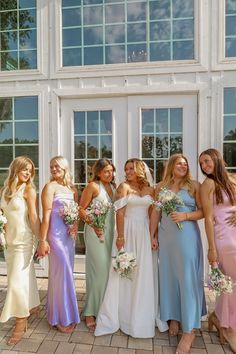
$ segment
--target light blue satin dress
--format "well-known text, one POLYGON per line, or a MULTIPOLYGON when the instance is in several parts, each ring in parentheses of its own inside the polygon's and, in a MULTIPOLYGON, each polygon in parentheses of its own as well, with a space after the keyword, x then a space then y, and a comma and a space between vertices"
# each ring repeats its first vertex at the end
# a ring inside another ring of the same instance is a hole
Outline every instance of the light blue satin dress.
MULTIPOLYGON (((183 230, 180 230, 174 222, 162 211, 162 216, 159 229, 159 254, 160 290, 160 316, 162 321, 172 320, 176 320, 181 323, 183 332, 190 332, 192 329, 201 327, 201 316, 206 314, 204 291, 203 256, 202 245, 199 227, 196 221, 182 221, 183 230)), ((178 195, 183 201, 185 205, 178 207, 177 211, 184 212, 196 211, 196 203, 194 197, 191 196, 186 189, 180 189, 178 195)))

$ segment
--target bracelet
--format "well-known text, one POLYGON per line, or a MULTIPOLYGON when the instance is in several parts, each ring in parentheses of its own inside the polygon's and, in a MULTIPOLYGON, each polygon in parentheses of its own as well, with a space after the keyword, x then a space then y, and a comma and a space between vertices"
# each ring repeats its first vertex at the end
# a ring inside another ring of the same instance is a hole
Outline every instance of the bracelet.
POLYGON ((186 213, 186 220, 188 220, 189 219, 188 214, 186 211, 185 215, 186 213))
POLYGON ((117 240, 124 240, 124 237, 117 237, 117 240))
POLYGON ((88 215, 86 215, 84 219, 84 222, 88 224, 89 224, 91 220, 90 219, 88 215))

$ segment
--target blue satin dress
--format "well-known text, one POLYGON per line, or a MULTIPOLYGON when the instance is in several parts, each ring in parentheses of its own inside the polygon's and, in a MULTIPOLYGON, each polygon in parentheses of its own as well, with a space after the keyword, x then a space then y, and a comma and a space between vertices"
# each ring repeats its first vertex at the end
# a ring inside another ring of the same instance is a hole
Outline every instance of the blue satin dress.
MULTIPOLYGON (((181 323, 183 332, 191 332, 193 328, 201 328, 201 316, 206 315, 206 309, 204 293, 203 251, 199 227, 196 221, 183 221, 182 224, 183 227, 181 231, 174 222, 162 211, 162 216, 159 229, 159 248, 160 296, 160 316, 162 321, 172 320, 176 320, 181 323)), ((184 212, 196 211, 196 203, 194 197, 191 196, 186 189, 181 189, 177 195, 184 201, 184 206, 179 206, 177 211, 184 212)))

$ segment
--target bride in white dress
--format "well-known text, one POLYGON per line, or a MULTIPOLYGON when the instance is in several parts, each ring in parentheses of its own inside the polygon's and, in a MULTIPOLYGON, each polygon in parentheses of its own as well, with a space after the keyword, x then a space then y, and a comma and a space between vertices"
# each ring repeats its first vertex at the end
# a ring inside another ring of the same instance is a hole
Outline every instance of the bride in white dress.
POLYGON ((167 324, 158 319, 158 283, 154 276, 157 277, 157 271, 156 254, 152 258, 152 249, 156 251, 157 245, 155 241, 150 239, 149 226, 149 209, 152 204, 153 198, 153 189, 147 181, 145 170, 145 165, 140 159, 131 159, 126 162, 125 167, 126 181, 119 186, 117 192, 117 200, 115 204, 117 211, 116 219, 117 223, 117 236, 113 250, 113 255, 117 254, 117 249, 120 250, 123 246, 126 251, 135 255, 137 263, 137 267, 133 275, 132 280, 126 278, 122 278, 115 272, 111 266, 106 292, 98 315, 95 336, 113 333, 120 329, 125 333, 133 337, 144 338, 150 338, 155 336, 155 324, 158 326, 160 331, 166 331, 168 328, 167 324))

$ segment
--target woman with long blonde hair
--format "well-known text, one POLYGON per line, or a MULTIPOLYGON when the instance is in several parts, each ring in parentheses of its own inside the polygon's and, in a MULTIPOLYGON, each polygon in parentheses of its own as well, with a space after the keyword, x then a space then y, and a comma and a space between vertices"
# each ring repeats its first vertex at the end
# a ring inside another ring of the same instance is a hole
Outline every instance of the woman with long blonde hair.
POLYGON ((161 320, 169 321, 169 332, 170 336, 177 336, 181 324, 183 334, 180 341, 177 346, 176 353, 188 353, 190 349, 195 336, 195 329, 201 328, 201 316, 206 313, 203 278, 203 255, 201 239, 199 228, 196 221, 203 217, 199 194, 200 184, 192 179, 187 158, 181 154, 174 154, 169 159, 166 166, 163 180, 157 185, 155 193, 157 201, 159 196, 167 191, 172 192, 174 197, 179 199, 176 207, 176 211, 172 212, 167 216, 162 210, 153 209, 151 217, 151 237, 159 241, 160 304, 160 314, 161 320))
POLYGON ((9 168, 9 173, 2 190, 1 207, 7 219, 6 230, 5 234, 6 244, 4 252, 6 261, 8 286, 5 303, 0 318, 0 322, 5 322, 12 317, 16 318, 15 326, 11 336, 7 342, 8 345, 13 345, 20 341, 24 333, 27 329, 27 319, 30 314, 38 311, 40 302, 35 273, 33 257, 36 249, 37 242, 40 232, 40 223, 37 211, 36 201, 37 196, 33 181, 35 173, 35 168, 32 160, 25 156, 19 156, 13 160, 9 168))
MULTIPOLYGON (((49 254, 49 269, 47 303, 46 308, 48 321, 51 326, 55 326, 60 331, 64 333, 72 333, 76 325, 80 322, 73 275, 75 248, 75 240, 70 234, 69 227, 65 223, 61 214, 64 205, 70 205, 73 201, 78 202, 77 190, 73 184, 68 162, 63 156, 56 156, 51 159, 50 164, 51 177, 50 182, 45 185, 42 192, 42 196, 43 216, 41 230, 41 235, 37 252, 40 257, 49 254)), ((76 223, 74 233, 77 234, 76 223)))

